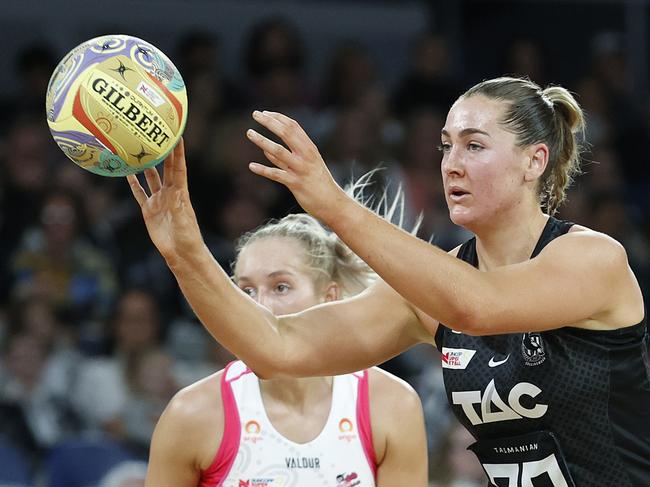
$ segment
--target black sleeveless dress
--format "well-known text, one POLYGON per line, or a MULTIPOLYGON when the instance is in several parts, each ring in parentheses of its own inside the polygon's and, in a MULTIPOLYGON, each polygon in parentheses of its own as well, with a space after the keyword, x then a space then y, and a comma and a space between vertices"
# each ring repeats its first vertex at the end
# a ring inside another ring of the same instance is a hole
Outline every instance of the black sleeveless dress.
MULTIPOLYGON (((647 360, 646 318, 642 322, 630 327, 608 331, 595 331, 570 327, 535 333, 517 333, 476 337, 456 332, 441 324, 436 334, 436 343, 442 355, 443 376, 449 401, 455 415, 477 440, 470 448, 479 458, 492 486, 505 487, 595 486, 610 487, 650 487, 650 372, 647 360)), ((548 243, 567 232, 573 224, 550 217, 530 258, 536 257, 548 243)), ((476 242, 474 238, 460 247, 457 257, 477 267, 476 242)))

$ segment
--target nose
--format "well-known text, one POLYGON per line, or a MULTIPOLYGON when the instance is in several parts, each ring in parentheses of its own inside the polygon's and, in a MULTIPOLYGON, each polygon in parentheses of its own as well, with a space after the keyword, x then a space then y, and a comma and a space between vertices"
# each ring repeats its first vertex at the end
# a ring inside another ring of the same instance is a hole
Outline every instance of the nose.
POLYGON ((464 176, 464 166, 461 155, 458 152, 460 147, 456 144, 444 155, 442 160, 441 167, 443 175, 464 176))

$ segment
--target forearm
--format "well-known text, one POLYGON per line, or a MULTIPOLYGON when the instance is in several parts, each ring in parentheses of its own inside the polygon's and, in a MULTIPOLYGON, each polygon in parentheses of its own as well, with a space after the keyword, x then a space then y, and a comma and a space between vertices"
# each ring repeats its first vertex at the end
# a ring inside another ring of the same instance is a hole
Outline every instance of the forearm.
POLYGON ((203 324, 215 338, 262 377, 298 377, 336 375, 360 370, 387 360, 417 343, 431 338, 422 327, 411 307, 397 294, 385 285, 376 285, 355 298, 316 306, 295 314, 276 317, 239 290, 215 261, 205 246, 194 251, 185 253, 183 258, 168 262, 186 298, 203 324))
POLYGON ((215 339, 262 376, 271 376, 276 374, 275 368, 282 363, 283 345, 279 327, 279 321, 270 311, 259 305, 238 289, 216 261, 205 245, 201 243, 192 249, 166 259, 186 299, 201 322, 215 339))
POLYGON ((332 228, 349 247, 375 270, 387 283, 407 300, 435 319, 461 330, 472 325, 477 310, 485 307, 491 300, 491 292, 483 275, 466 263, 452 257, 444 251, 414 236, 381 218, 367 208, 348 198, 339 202, 325 218, 325 223, 332 228))

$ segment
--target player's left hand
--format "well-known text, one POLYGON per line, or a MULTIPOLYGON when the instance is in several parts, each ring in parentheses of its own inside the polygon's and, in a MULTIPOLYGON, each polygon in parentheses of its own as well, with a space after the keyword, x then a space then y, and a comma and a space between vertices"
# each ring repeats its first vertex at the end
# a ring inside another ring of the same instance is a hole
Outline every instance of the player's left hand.
POLYGON ((271 167, 255 162, 249 164, 250 170, 254 173, 285 185, 293 194, 304 210, 325 223, 335 216, 340 203, 349 198, 334 180, 316 146, 298 123, 287 116, 276 112, 254 111, 253 119, 279 137, 286 145, 288 149, 250 128, 247 132, 247 137, 262 150, 267 158, 275 167, 271 167))

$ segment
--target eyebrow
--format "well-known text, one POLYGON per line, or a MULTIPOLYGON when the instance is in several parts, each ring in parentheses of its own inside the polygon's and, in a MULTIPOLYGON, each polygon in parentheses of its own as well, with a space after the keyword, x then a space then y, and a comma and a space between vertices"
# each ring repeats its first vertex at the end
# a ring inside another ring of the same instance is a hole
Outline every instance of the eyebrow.
MULTIPOLYGON (((490 134, 485 131, 475 128, 467 128, 460 131, 459 136, 462 137, 469 135, 476 134, 481 134, 490 137, 490 134)), ((450 137, 450 133, 445 129, 443 128, 441 131, 441 135, 445 136, 450 137)))
MULTIPOLYGON (((269 278, 274 278, 280 276, 287 275, 292 276, 294 275, 291 271, 287 270, 280 270, 269 273, 267 276, 269 278)), ((233 276, 233 279, 237 281, 249 281, 252 279, 246 276, 241 276, 237 277, 233 276)))

